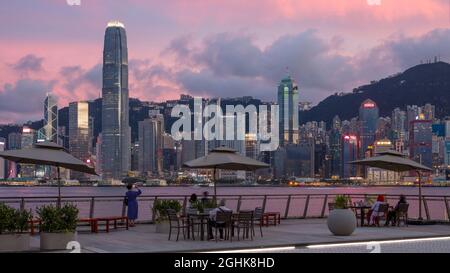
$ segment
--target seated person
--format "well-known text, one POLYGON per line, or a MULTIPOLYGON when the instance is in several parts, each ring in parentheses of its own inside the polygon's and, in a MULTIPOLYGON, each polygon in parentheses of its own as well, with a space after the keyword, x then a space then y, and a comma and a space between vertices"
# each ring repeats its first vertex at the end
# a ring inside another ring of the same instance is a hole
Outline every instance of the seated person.
POLYGON ((188 209, 193 209, 194 204, 196 204, 198 200, 197 196, 194 192, 190 197, 189 201, 189 205, 188 209))
POLYGON ((371 209, 368 214, 368 224, 371 225, 371 224, 374 225, 376 224, 377 218, 383 214, 383 212, 379 211, 380 207, 381 204, 385 204, 385 200, 383 195, 379 195, 377 198, 377 200, 373 205, 371 209))
POLYGON ((209 200, 208 194, 209 195, 208 191, 204 191, 206 192, 203 192, 203 197, 201 199, 201 203, 204 204, 208 202, 209 200))
MULTIPOLYGON (((220 202, 220 206, 214 209, 209 212, 208 227, 208 237, 210 240, 214 239, 213 235, 212 234, 212 228, 213 226, 217 228, 218 227, 222 227, 225 225, 222 223, 216 223, 216 217, 218 212, 231 212, 233 211, 225 206, 225 201, 223 198, 220 202)), ((220 235, 220 239, 223 239, 223 229, 221 228, 219 229, 220 235)))
POLYGON ((401 195, 399 200, 397 204, 393 210, 389 211, 387 216, 385 226, 389 225, 389 222, 393 221, 392 222, 392 226, 395 226, 396 222, 397 214, 399 209, 399 205, 402 204, 407 204, 406 199, 407 198, 403 195, 401 195))

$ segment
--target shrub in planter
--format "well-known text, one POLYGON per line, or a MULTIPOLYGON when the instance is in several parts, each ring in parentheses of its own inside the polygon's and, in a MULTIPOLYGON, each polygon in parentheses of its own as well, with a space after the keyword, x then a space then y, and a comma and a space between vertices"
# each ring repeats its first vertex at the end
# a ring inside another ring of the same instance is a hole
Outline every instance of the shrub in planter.
POLYGON ((159 199, 155 201, 153 208, 154 209, 154 213, 156 213, 155 221, 156 227, 156 232, 159 233, 166 233, 169 231, 169 227, 168 216, 166 212, 167 209, 172 209, 176 211, 176 214, 180 212, 182 207, 180 203, 176 200, 159 199))
POLYGON ((37 212, 41 221, 40 229, 41 235, 40 246, 42 250, 55 250, 66 249, 67 243, 71 241, 76 241, 76 231, 79 209, 74 205, 66 203, 62 207, 58 207, 51 205, 45 205, 37 209, 37 212))
POLYGON ((217 203, 215 199, 209 199, 205 202, 200 201, 202 200, 198 200, 191 205, 192 208, 196 209, 201 213, 202 213, 206 210, 204 209, 210 209, 215 208, 217 207, 217 203))
POLYGON ((0 251, 6 251, 13 252, 20 251, 26 251, 30 249, 30 236, 28 233, 29 224, 29 220, 31 220, 32 216, 31 212, 29 211, 17 209, 12 208, 0 202, 0 251))
POLYGON ((347 236, 351 235, 354 231, 356 227, 356 219, 355 215, 352 210, 348 209, 349 199, 343 195, 339 195, 335 197, 335 202, 334 209, 330 213, 327 220, 327 224, 329 229, 334 235, 341 236, 347 236))

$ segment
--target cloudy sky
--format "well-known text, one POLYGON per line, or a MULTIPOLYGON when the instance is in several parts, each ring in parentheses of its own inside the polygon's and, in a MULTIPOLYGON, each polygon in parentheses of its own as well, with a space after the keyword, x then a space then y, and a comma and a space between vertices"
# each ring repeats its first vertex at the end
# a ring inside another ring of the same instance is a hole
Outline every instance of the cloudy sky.
POLYGON ((66 0, 15 0, 2 3, 0 14, 0 123, 17 122, 42 118, 42 104, 46 92, 51 91, 57 94, 61 108, 71 101, 97 98, 101 92, 101 70, 103 35, 108 20, 120 20, 125 24, 128 40, 130 79, 130 96, 146 100, 158 101, 177 98, 182 92, 198 96, 219 96, 226 97, 250 95, 266 100, 275 100, 277 83, 286 73, 287 68, 299 84, 302 100, 316 103, 332 93, 346 91, 365 83, 399 72, 424 60, 440 55, 442 60, 450 62, 450 0, 379 0, 381 5, 368 5, 376 0, 172 0, 81 0, 81 6, 69 6, 66 0))

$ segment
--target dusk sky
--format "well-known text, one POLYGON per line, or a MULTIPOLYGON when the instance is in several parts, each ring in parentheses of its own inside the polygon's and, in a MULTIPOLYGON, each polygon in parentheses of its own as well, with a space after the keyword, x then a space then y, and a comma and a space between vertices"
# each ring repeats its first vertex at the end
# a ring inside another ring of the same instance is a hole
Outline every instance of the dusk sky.
POLYGON ((70 6, 63 0, 2 0, 0 13, 0 123, 18 122, 41 119, 43 115, 43 102, 46 92, 51 91, 57 95, 60 107, 67 106, 70 101, 96 99, 101 93, 101 68, 104 33, 108 20, 121 20, 127 30, 130 77, 130 97, 156 101, 178 98, 181 93, 207 97, 214 96, 229 97, 245 95, 275 101, 278 81, 286 74, 286 66, 299 85, 301 100, 316 103, 334 92, 348 92, 360 85, 399 72, 424 60, 440 56, 443 61, 450 61, 450 13, 449 0, 381 0, 381 5, 369 5, 367 0, 179 0, 81 0, 81 6, 70 6))

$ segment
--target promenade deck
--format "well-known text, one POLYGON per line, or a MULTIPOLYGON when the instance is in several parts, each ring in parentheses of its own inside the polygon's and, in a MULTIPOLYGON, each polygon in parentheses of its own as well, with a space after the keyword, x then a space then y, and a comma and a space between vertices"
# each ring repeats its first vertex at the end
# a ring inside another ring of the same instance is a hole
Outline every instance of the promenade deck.
MULTIPOLYGON (((174 240, 168 242, 167 235, 154 232, 155 226, 143 224, 126 230, 119 230, 108 233, 101 233, 95 234, 80 232, 78 238, 83 252, 113 253, 144 252, 194 252, 217 251, 285 246, 303 246, 320 244, 367 241, 372 241, 450 236, 450 225, 425 225, 421 226, 411 225, 407 227, 358 227, 353 236, 341 237, 332 235, 328 230, 325 219, 308 219, 304 220, 283 220, 280 225, 263 228, 264 238, 260 238, 258 230, 254 241, 221 241, 217 242, 213 241, 185 240, 181 238, 178 242, 174 240)), ((38 250, 39 245, 38 234, 31 239, 34 250, 38 250)))

